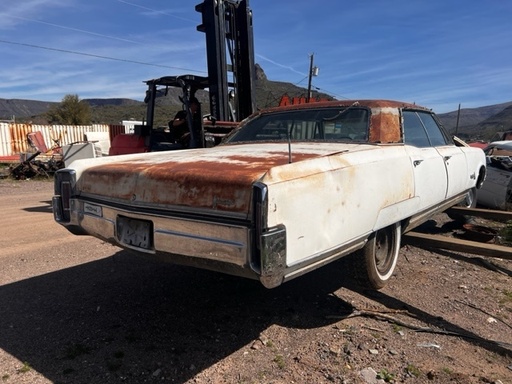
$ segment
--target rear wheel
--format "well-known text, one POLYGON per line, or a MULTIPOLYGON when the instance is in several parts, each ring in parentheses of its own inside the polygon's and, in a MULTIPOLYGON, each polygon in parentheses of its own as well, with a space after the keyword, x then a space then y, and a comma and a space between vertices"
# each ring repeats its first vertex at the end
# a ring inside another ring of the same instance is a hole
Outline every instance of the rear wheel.
POLYGON ((476 186, 468 191, 465 198, 459 205, 468 208, 475 208, 477 203, 477 198, 476 194, 477 194, 476 186))
POLYGON ((380 289, 384 287, 391 277, 395 269, 400 249, 401 233, 401 227, 398 223, 379 230, 370 236, 366 245, 360 250, 353 255, 353 267, 358 284, 365 288, 376 289, 380 289))
MULTIPOLYGON (((470 208, 475 208, 477 204, 477 191, 476 187, 472 187, 467 193, 465 197, 457 206, 461 207, 470 208)), ((471 220, 471 217, 458 213, 448 211, 448 215, 452 220, 460 222, 465 223, 471 220)))

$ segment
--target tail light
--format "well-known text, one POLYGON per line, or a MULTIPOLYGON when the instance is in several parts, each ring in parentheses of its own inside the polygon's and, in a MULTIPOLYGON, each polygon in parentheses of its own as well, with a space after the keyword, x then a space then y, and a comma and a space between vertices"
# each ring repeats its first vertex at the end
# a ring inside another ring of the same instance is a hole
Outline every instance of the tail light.
POLYGON ((284 225, 278 225, 271 228, 268 227, 268 190, 266 185, 262 183, 255 183, 253 186, 253 214, 254 230, 253 247, 251 261, 251 265, 252 269, 260 274, 260 280, 266 288, 271 288, 276 287, 282 283, 286 266, 286 229, 284 225))
POLYGON ((268 205, 267 196, 267 185, 258 182, 253 185, 253 211, 255 234, 255 238, 256 240, 255 245, 258 250, 261 250, 261 245, 260 240, 262 235, 264 231, 267 227, 267 209, 268 205))
POLYGON ((54 185, 54 191, 55 193, 52 202, 54 217, 57 222, 70 222, 71 199, 75 194, 76 174, 74 170, 63 169, 55 172, 54 185))

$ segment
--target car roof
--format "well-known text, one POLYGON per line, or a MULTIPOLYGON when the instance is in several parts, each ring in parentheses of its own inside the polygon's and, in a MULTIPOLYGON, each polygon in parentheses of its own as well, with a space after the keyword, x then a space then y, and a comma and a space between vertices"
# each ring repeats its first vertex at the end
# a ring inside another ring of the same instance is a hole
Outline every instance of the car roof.
POLYGON ((266 108, 258 112, 268 112, 290 110, 323 108, 334 107, 348 107, 355 106, 373 108, 401 108, 422 110, 427 111, 431 111, 431 109, 412 103, 392 100, 378 99, 365 99, 361 100, 344 100, 322 101, 276 107, 266 108))
POLYGON ((489 143, 489 145, 485 148, 500 147, 508 150, 512 150, 512 140, 505 140, 503 141, 496 141, 489 143))

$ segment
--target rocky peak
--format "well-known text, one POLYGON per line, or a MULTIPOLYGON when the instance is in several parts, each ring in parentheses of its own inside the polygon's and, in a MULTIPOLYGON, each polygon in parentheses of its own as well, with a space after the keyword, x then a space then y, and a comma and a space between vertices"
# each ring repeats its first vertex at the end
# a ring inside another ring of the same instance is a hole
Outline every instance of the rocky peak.
POLYGON ((260 65, 256 63, 255 66, 255 72, 256 80, 267 80, 267 77, 260 65))

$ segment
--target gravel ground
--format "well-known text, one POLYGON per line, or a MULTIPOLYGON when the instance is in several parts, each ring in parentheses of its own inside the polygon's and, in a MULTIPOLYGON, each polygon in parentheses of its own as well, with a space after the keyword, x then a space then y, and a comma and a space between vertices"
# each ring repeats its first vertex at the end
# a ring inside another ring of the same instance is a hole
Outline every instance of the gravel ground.
MULTIPOLYGON (((352 285, 343 259, 272 290, 265 289, 258 282, 144 259, 93 238, 73 236, 54 222, 50 207, 53 183, 46 181, 16 181, 0 180, 2 244, 0 251, 0 375, 2 383, 337 383, 464 383, 512 383, 512 265, 509 261, 441 250, 433 251, 403 245, 396 273, 389 285, 377 293, 362 291, 352 285)), ((448 218, 441 214, 433 224, 442 225, 448 218)))

